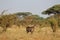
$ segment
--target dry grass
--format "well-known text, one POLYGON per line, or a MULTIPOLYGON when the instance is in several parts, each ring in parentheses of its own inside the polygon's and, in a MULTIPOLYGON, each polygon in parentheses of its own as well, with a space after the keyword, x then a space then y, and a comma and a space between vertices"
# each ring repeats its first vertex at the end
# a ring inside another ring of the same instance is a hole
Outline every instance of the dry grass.
POLYGON ((21 27, 19 28, 15 26, 11 27, 13 28, 8 28, 6 32, 0 34, 0 40, 60 40, 60 29, 58 29, 56 33, 53 34, 52 29, 49 27, 44 27, 40 29, 39 27, 35 28, 35 32, 34 30, 33 34, 29 33, 27 35, 25 28, 26 27, 21 27))

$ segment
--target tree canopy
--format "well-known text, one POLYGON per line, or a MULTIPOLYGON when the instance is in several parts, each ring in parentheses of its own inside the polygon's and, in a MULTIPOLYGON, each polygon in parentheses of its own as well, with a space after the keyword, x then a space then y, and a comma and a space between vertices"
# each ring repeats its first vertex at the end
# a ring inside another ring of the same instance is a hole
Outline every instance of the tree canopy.
POLYGON ((45 11, 42 12, 42 14, 49 14, 47 15, 52 14, 60 14, 60 4, 56 5, 55 5, 49 8, 45 11))

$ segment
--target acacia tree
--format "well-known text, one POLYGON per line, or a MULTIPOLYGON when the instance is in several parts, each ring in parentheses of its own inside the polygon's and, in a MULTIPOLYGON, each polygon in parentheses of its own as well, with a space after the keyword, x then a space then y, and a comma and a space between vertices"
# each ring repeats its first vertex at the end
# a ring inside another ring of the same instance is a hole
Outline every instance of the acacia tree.
POLYGON ((52 27, 54 33, 55 31, 56 33, 56 29, 58 25, 58 19, 57 18, 59 17, 60 13, 60 3, 59 5, 55 5, 50 8, 49 8, 45 11, 42 12, 42 14, 46 14, 51 15, 49 14, 54 14, 56 18, 54 20, 54 17, 51 17, 51 21, 50 19, 49 21, 52 27), (56 19, 57 19, 57 20, 56 21, 56 19))

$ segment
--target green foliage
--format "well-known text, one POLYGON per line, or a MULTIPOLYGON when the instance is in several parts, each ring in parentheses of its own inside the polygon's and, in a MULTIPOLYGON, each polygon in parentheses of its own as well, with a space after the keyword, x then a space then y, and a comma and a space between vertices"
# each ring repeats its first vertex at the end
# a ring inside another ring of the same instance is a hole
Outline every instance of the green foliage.
POLYGON ((14 14, 17 14, 15 15, 22 16, 28 16, 33 14, 29 12, 18 12, 14 14))
POLYGON ((60 14, 60 3, 59 5, 55 5, 45 11, 42 12, 42 14, 60 14))

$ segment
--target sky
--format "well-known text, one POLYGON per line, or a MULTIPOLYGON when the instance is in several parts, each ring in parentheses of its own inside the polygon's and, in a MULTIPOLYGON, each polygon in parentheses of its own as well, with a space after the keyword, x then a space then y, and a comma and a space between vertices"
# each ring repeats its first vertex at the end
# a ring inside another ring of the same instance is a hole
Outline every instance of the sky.
POLYGON ((0 13, 4 10, 8 10, 9 13, 22 12, 30 12, 34 14, 36 14, 42 17, 48 17, 45 15, 40 14, 45 10, 49 8, 54 5, 59 4, 60 4, 60 0, 0 0, 0 13))

